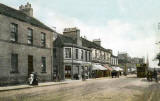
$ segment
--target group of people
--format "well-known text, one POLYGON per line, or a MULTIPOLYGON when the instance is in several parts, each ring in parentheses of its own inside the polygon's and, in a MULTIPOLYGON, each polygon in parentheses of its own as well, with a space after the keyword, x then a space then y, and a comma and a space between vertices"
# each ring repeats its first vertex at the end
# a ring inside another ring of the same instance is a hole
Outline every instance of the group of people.
POLYGON ((148 81, 152 81, 153 79, 154 78, 157 83, 158 81, 158 74, 156 70, 152 71, 148 71, 146 76, 148 81))

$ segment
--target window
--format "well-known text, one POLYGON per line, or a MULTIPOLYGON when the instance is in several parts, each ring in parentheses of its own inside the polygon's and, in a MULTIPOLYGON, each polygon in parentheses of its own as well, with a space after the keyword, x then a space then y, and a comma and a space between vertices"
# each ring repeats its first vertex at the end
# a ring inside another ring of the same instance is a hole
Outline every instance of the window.
POLYGON ((88 60, 87 57, 88 59, 87 52, 88 51, 85 51, 85 57, 86 61, 88 60))
POLYGON ((55 59, 57 57, 57 53, 55 52, 57 52, 56 48, 53 48, 53 55, 55 59))
POLYGON ((104 61, 106 58, 106 53, 104 53, 104 61))
POLYGON ((89 52, 89 62, 91 59, 91 52, 89 52))
POLYGON ((46 73, 46 57, 43 57, 41 58, 42 62, 41 69, 42 67, 42 73, 46 73))
POLYGON ((102 51, 100 51, 100 58, 102 58, 102 51))
POLYGON ((71 48, 65 48, 65 58, 71 58, 71 48))
POLYGON ((41 43, 42 47, 45 47, 46 45, 46 34, 45 33, 41 33, 41 43))
POLYGON ((74 50, 76 51, 76 59, 78 59, 78 49, 74 50))
POLYGON ((28 43, 29 45, 33 45, 33 30, 29 28, 28 29, 28 43))
POLYGON ((18 54, 11 54, 11 70, 12 68, 11 73, 18 73, 18 54))
POLYGON ((84 55, 83 50, 81 50, 81 58, 83 61, 83 57, 84 55))
POLYGON ((13 23, 11 23, 11 39, 9 39, 13 42, 17 42, 18 40, 18 25, 13 23))
POLYGON ((95 58, 97 58, 97 50, 95 50, 95 58))

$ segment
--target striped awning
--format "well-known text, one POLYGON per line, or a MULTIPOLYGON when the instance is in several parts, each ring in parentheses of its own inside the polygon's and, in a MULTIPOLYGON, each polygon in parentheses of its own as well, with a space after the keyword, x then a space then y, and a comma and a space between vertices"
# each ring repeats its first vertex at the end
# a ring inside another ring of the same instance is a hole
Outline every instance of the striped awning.
POLYGON ((110 71, 114 70, 113 69, 107 65, 104 65, 105 69, 106 68, 110 71))
POLYGON ((91 66, 93 67, 92 70, 106 70, 108 69, 100 65, 94 64, 91 66))

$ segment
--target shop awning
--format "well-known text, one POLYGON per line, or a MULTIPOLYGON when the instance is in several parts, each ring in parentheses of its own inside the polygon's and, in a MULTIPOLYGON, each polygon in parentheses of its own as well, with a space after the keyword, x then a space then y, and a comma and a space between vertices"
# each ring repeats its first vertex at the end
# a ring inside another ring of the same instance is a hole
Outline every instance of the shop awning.
POLYGON ((107 65, 104 65, 105 69, 106 68, 110 71, 114 70, 113 69, 107 65))
POLYGON ((123 71, 123 69, 119 67, 113 67, 112 66, 113 70, 119 71, 123 71))
POLYGON ((100 65, 94 65, 96 64, 92 65, 93 66, 92 70, 106 70, 108 69, 100 65))

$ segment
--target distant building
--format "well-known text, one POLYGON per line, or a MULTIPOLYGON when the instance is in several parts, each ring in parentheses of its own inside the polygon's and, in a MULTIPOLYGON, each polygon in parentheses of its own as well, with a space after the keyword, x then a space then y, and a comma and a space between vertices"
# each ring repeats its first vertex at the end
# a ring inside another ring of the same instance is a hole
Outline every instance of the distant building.
POLYGON ((25 6, 21 5, 18 10, 12 8, 0 3, 0 55, 0 85, 10 84, 25 83, 27 82, 29 74, 32 72, 37 72, 39 80, 42 81, 51 81, 52 61, 51 63, 52 53, 52 43, 53 33, 54 31, 35 18, 33 16, 33 9, 31 8, 31 4, 27 3, 25 6))
POLYGON ((134 69, 135 70, 137 65, 139 64, 143 64, 144 62, 144 58, 132 57, 129 56, 128 53, 122 52, 118 54, 119 66, 123 68, 127 69, 128 72, 132 71, 134 69))
POLYGON ((144 58, 133 57, 131 63, 136 64, 141 64, 145 63, 145 62, 144 58))

